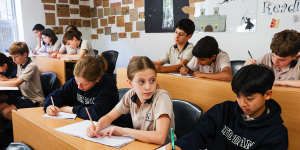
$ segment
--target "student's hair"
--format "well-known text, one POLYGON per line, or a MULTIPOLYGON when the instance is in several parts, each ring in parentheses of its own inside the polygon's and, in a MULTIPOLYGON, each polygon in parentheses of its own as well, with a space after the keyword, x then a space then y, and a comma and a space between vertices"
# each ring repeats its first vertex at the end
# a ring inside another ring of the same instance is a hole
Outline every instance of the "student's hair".
POLYGON ((200 58, 210 58, 214 55, 216 55, 218 54, 220 50, 219 51, 218 43, 214 37, 208 36, 204 36, 206 37, 201 38, 194 47, 192 51, 192 53, 195 57, 200 58))
POLYGON ((9 59, 5 54, 1 53, 0 54, 0 65, 2 68, 4 64, 8 64, 9 63, 9 59))
POLYGON ((66 32, 63 37, 63 43, 65 46, 68 40, 73 40, 73 36, 74 37, 78 40, 81 40, 81 36, 82 36, 81 32, 77 30, 70 30, 66 32))
POLYGON ((281 57, 295 56, 299 51, 300 49, 300 33, 294 30, 284 30, 282 31, 277 33, 273 36, 270 48, 272 51, 272 52, 281 57))
POLYGON ((42 31, 46 28, 41 24, 36 24, 36 26, 35 24, 32 30, 33 31, 35 30, 42 31))
POLYGON ((78 61, 77 62, 74 68, 73 74, 75 75, 73 76, 81 77, 89 81, 95 81, 100 77, 102 77, 107 66, 106 60, 100 54, 97 58, 90 56, 86 56, 82 58, 78 61))
POLYGON ((52 43, 52 45, 54 45, 58 39, 55 33, 52 29, 46 28, 48 29, 43 30, 41 34, 42 35, 44 35, 50 38, 52 43))
POLYGON ((233 92, 238 96, 242 95, 241 94, 245 96, 249 96, 256 93, 260 93, 260 94, 264 95, 266 91, 272 89, 272 88, 275 78, 274 72, 268 67, 261 64, 260 65, 254 64, 250 65, 248 65, 241 68, 235 75, 231 83, 233 92))
POLYGON ((139 57, 132 59, 129 63, 127 69, 127 76, 129 80, 133 80, 134 77, 137 72, 147 69, 151 69, 156 72, 155 65, 153 63, 148 57, 144 56, 139 56, 139 57))
POLYGON ((29 54, 29 50, 27 44, 24 42, 15 42, 10 46, 9 50, 9 54, 12 55, 20 54, 23 55, 25 53, 29 54))
POLYGON ((195 26, 193 21, 187 18, 183 19, 182 19, 176 23, 175 28, 175 29, 177 28, 183 30, 186 34, 187 32, 187 35, 193 34, 195 30, 195 26))

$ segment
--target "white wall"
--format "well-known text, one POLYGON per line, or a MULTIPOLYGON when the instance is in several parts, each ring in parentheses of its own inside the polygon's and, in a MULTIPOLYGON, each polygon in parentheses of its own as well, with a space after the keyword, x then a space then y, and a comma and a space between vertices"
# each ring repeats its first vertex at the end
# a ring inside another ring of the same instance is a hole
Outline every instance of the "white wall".
MULTIPOLYGON (((195 43, 201 38, 207 35, 214 36, 217 40, 219 44, 220 48, 228 52, 230 56, 230 58, 234 60, 239 59, 247 59, 249 58, 247 50, 251 50, 253 57, 256 58, 262 57, 264 54, 270 51, 269 46, 274 33, 278 32, 284 29, 295 29, 300 31, 300 24, 298 23, 297 25, 293 23, 293 16, 287 13, 281 14, 268 15, 263 13, 263 0, 258 0, 259 2, 257 10, 257 21, 256 32, 252 33, 239 33, 235 32, 213 33, 199 33, 195 32, 190 42, 195 43), (276 18, 280 18, 279 27, 276 29, 272 29, 269 27, 271 22, 272 17, 276 18)), ((112 42, 109 35, 93 42, 93 46, 97 49, 104 50, 109 50, 111 49, 119 51, 119 58, 117 63, 117 67, 126 67, 128 64, 128 60, 131 56, 136 55, 145 55, 150 57, 151 59, 156 60, 162 57, 171 45, 174 44, 174 33, 160 33, 162 34, 154 33, 142 33, 141 38, 137 39, 120 39, 116 42, 112 42)), ((286 0, 291 3, 295 0, 286 0)), ((294 15, 300 15, 300 12, 298 12, 294 15)), ((281 1, 277 1, 278 3, 281 1)))
MULTIPOLYGON (((263 0, 258 0, 259 2, 257 16, 257 23, 256 32, 252 33, 239 33, 235 32, 213 33, 195 33, 190 41, 195 44, 201 37, 208 35, 214 36, 219 43, 221 49, 227 51, 232 59, 248 59, 249 57, 246 51, 250 49, 254 58, 259 58, 269 51, 269 47, 271 39, 274 33, 278 32, 284 29, 295 29, 300 31, 300 24, 293 23, 293 15, 300 15, 300 12, 294 13, 293 14, 289 13, 269 15, 263 13, 263 0), (276 18, 280 18, 279 28, 275 29, 269 28, 272 17, 276 18)), ((146 55, 155 60, 162 57, 171 45, 174 44, 174 33, 141 33, 141 38, 135 39, 125 38, 127 39, 120 39, 113 43, 110 36, 99 35, 99 39, 92 42, 93 47, 101 51, 106 50, 116 50, 120 53, 118 58, 117 67, 126 67, 128 63, 128 59, 132 56, 146 55)), ((22 14, 24 33, 24 38, 27 43, 35 47, 36 41, 31 28, 37 23, 45 24, 43 5, 42 3, 38 3, 37 0, 21 0, 22 6, 22 14)), ((80 28, 85 38, 89 38, 90 30, 86 28, 80 28)), ((295 0, 286 0, 291 3, 295 0)))

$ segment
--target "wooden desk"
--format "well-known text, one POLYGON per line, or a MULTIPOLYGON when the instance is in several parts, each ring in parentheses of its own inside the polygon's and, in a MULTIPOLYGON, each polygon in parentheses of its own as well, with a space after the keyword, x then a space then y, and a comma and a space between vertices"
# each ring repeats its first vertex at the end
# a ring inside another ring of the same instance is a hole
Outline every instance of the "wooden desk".
MULTIPOLYGON (((92 142, 76 137, 58 132, 53 129, 55 128, 63 126, 80 121, 83 119, 70 120, 50 119, 42 118, 43 113, 42 107, 37 108, 31 108, 21 109, 17 111, 13 111, 13 120, 14 142, 22 142, 29 145, 36 150, 50 150, 59 149, 63 150, 82 149, 92 150, 96 149, 101 150, 113 150, 117 148, 115 148, 92 142)), ((120 150, 152 150, 160 146, 157 145, 144 143, 137 141, 135 141, 125 146, 120 148, 120 150)))
POLYGON ((61 85, 62 85, 66 82, 67 78, 67 74, 66 69, 68 64, 72 64, 76 63, 76 60, 61 60, 53 58, 40 56, 34 56, 30 58, 37 64, 38 67, 41 72, 54 72, 56 73, 61 85))
MULTIPOLYGON (((204 79, 199 79, 182 77, 166 74, 157 73, 157 80, 160 88, 167 90, 170 94, 173 99, 180 99, 189 101, 201 107, 205 113, 209 109, 216 104, 224 101, 225 100, 235 100, 236 98, 235 94, 231 91, 231 84, 228 82, 204 79)), ((300 114, 300 88, 282 87, 275 86, 273 89, 273 97, 280 105, 282 109, 282 116, 284 123, 288 130, 289 138, 289 149, 292 150, 298 149, 300 146, 300 117, 297 115, 300 114)), ((118 88, 129 88, 129 87, 126 81, 127 77, 126 68, 121 68, 117 70, 117 84, 118 88)))

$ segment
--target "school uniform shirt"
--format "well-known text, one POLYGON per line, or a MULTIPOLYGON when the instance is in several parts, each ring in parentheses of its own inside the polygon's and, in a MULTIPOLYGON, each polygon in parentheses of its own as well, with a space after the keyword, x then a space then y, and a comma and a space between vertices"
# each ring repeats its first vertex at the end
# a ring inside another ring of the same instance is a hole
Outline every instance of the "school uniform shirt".
POLYGON ((119 99, 118 91, 116 85, 115 81, 112 74, 107 74, 105 73, 99 82, 95 84, 92 88, 87 91, 81 91, 78 87, 74 78, 69 80, 60 88, 51 93, 45 100, 44 107, 45 112, 48 106, 52 104, 50 97, 51 96, 53 97, 54 105, 58 107, 69 106, 73 106, 72 112, 80 118, 85 119, 89 119, 89 118, 86 112, 85 107, 87 107, 91 116, 94 121, 97 121, 101 117, 106 114, 118 103, 119 99))
MULTIPOLYGON (((156 130, 156 124, 157 120, 161 115, 166 114, 168 115, 171 121, 170 122, 170 128, 172 128, 175 130, 173 106, 171 99, 167 91, 158 88, 150 99, 146 100, 146 102, 142 104, 138 107, 137 103, 138 97, 136 93, 131 89, 124 95, 120 102, 116 105, 115 109, 121 114, 126 114, 130 112, 134 129, 149 131, 153 131, 156 130)), ((171 137, 168 133, 168 136, 165 142, 170 142, 171 137)))
POLYGON ((201 118, 195 127, 192 131, 176 141, 175 144, 182 148, 184 150, 197 150, 201 149, 216 150, 287 150, 288 146, 288 135, 286 127, 283 125, 283 121, 281 117, 281 109, 278 103, 271 99, 266 101, 266 109, 261 116, 247 121, 243 117, 243 113, 239 106, 237 102, 230 101, 226 101, 222 103, 216 105, 207 111, 201 118))
POLYGON ((64 53, 71 55, 73 55, 77 54, 77 49, 72 49, 70 46, 62 44, 62 45, 59 50, 59 52, 64 53))
POLYGON ((295 60, 291 62, 290 66, 286 69, 284 70, 280 70, 279 68, 274 66, 272 62, 272 53, 267 53, 269 54, 264 55, 262 59, 258 62, 261 64, 263 64, 268 66, 272 68, 275 74, 275 80, 300 80, 300 59, 299 57, 295 60))
POLYGON ((39 49, 39 45, 36 46, 35 50, 38 51, 42 46, 46 45, 45 44, 41 38, 40 44, 41 42, 41 46, 39 49))
POLYGON ((220 51, 217 56, 215 61, 214 61, 209 65, 199 65, 198 62, 197 57, 193 56, 193 58, 188 62, 187 67, 192 70, 194 71, 198 71, 204 73, 215 73, 222 72, 222 70, 226 67, 231 67, 230 63, 230 59, 228 54, 225 52, 220 50, 220 51))
POLYGON ((165 56, 162 60, 165 64, 175 65, 180 64, 182 59, 190 60, 193 57, 192 52, 193 48, 193 44, 188 42, 187 42, 182 51, 180 52, 179 52, 177 44, 174 45, 170 47, 165 56))
POLYGON ((34 103, 38 103, 42 104, 44 100, 44 97, 41 85, 40 76, 40 72, 36 64, 35 64, 28 56, 27 61, 24 65, 17 65, 17 78, 22 78, 20 79, 24 80, 19 86, 19 88, 24 98, 27 99, 31 100, 34 103))
POLYGON ((52 52, 54 50, 59 50, 61 46, 61 44, 58 40, 54 43, 56 44, 51 45, 45 44, 41 45, 41 48, 37 51, 44 53, 48 52, 52 52))
POLYGON ((86 50, 87 52, 85 56, 95 56, 93 49, 90 42, 87 40, 81 40, 81 41, 77 49, 76 48, 77 54, 79 54, 81 50, 86 50))

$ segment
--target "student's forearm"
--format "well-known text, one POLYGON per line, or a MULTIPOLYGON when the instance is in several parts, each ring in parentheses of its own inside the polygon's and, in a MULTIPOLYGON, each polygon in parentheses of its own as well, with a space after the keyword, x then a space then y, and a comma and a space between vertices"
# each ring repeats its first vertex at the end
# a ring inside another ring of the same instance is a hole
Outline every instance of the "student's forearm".
POLYGON ((69 106, 64 106, 59 109, 63 112, 64 112, 73 114, 73 110, 72 112, 73 107, 69 106))
POLYGON ((232 80, 232 75, 230 73, 224 72, 221 72, 217 73, 199 73, 196 75, 195 76, 202 78, 214 79, 215 80, 230 81, 232 80))
POLYGON ((166 137, 166 136, 161 135, 159 132, 155 131, 149 131, 139 130, 128 128, 123 128, 123 135, 127 135, 136 139, 143 142, 152 143, 162 145, 165 143, 166 137))
POLYGON ((18 87, 21 83, 20 83, 16 80, 10 80, 6 81, 0 81, 0 86, 14 87, 18 87))
POLYGON ((288 86, 295 87, 300 87, 300 80, 281 80, 283 81, 276 80, 274 83, 274 85, 288 86))
POLYGON ((177 64, 179 65, 165 66, 161 66, 158 71, 158 72, 163 73, 170 73, 179 72, 179 71, 182 66, 181 64, 177 64))

